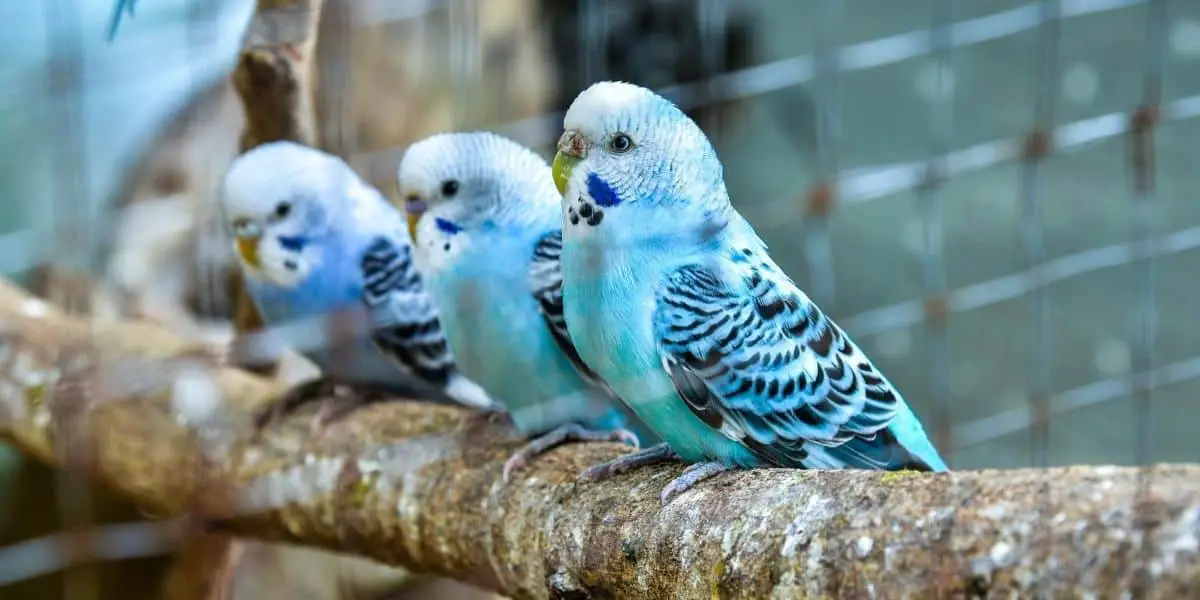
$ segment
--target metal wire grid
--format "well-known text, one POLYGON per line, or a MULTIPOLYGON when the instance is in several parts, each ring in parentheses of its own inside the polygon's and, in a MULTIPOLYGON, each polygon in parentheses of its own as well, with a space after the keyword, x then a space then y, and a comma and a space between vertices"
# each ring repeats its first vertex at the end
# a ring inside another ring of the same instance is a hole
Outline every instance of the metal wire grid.
MULTIPOLYGON (((944 452, 978 445, 1028 427, 1036 429, 1034 463, 1045 463, 1045 426, 1054 415, 1132 394, 1148 395, 1154 388, 1200 377, 1200 356, 1156 368, 1152 359, 1153 287, 1148 265, 1154 259, 1200 248, 1200 227, 1187 228, 1154 239, 1147 224, 1148 191, 1140 193, 1130 242, 1097 248, 1046 261, 1042 247, 1039 202, 1041 161, 1052 154, 1072 151, 1103 139, 1126 135, 1144 145, 1148 129, 1159 122, 1180 121, 1200 117, 1200 96, 1183 97, 1159 108, 1161 74, 1148 75, 1147 100, 1136 115, 1113 113, 1054 126, 1054 88, 1058 67, 1057 49, 1062 20, 1145 4, 1144 0, 1045 0, 970 20, 952 22, 953 2, 936 2, 930 28, 836 48, 821 40, 814 55, 789 58, 661 90, 687 108, 695 98, 725 99, 749 96, 812 80, 818 87, 818 172, 824 175, 807 197, 808 218, 805 250, 817 281, 823 272, 830 281, 824 291, 810 292, 825 304, 834 298, 827 236, 822 218, 832 207, 878 200, 912 189, 919 193, 924 236, 925 297, 876 308, 839 320, 856 336, 869 336, 923 324, 936 336, 928 361, 938 410, 932 427, 944 452), (1036 28, 1041 30, 1042 55, 1033 129, 1026 135, 989 141, 953 150, 947 148, 953 130, 950 91, 935 94, 929 156, 922 160, 837 171, 835 147, 837 138, 837 74, 889 65, 918 56, 933 55, 941 78, 949 72, 955 50, 1036 28), (1087 274, 1128 264, 1138 265, 1139 312, 1142 322, 1135 352, 1136 370, 1127 377, 1103 380, 1051 395, 1051 331, 1045 315, 1044 290, 1050 285, 1087 274), (1037 335, 1030 359, 1030 406, 955 425, 945 420, 950 350, 942 323, 950 316, 1028 295, 1032 301, 1037 335), (941 235, 939 187, 951 178, 992 166, 1019 161, 1023 162, 1021 234, 1026 270, 952 289, 946 289, 941 235)), ((353 11, 355 25, 375 19, 419 18, 445 7, 460 15, 470 9, 453 3, 415 2, 402 12, 353 11)), ((292 323, 276 328, 303 347, 326 343, 321 320, 292 323)), ((519 139, 536 138, 546 121, 562 119, 557 113, 504 125, 497 129, 519 139)), ((470 71, 469 18, 458 22, 451 49, 459 68, 470 71)), ((602 25, 604 1, 586 0, 590 10, 581 13, 585 31, 597 31, 602 25)), ((579 68, 603 74, 602 48, 588 42, 579 68)), ((403 148, 351 154, 354 163, 365 168, 382 157, 394 162, 403 148)), ((1166 17, 1155 17, 1148 27, 1148 40, 1163 40, 1166 17)), ((823 0, 822 15, 838 19, 838 0, 823 0)), ((1161 73, 1161 43, 1155 60, 1148 59, 1150 73, 1161 73)), ((791 226, 777 215, 759 229, 791 226)), ((0 237, 0 248, 13 246, 17 239, 0 237)), ((837 31, 836 23, 822 23, 819 31, 837 31)), ((1155 0, 1155 14, 1162 13, 1162 0, 1155 0)), ((701 30, 716 29, 709 20, 701 30)), ((1145 412, 1136 420, 1144 426, 1145 412)))
MULTIPOLYGON (((943 452, 978 445, 1025 428, 1034 428, 1034 464, 1046 463, 1048 424, 1054 415, 1134 393, 1146 400, 1155 388, 1200 377, 1197 359, 1187 359, 1156 368, 1152 355, 1154 318, 1152 260, 1200 248, 1200 227, 1187 228, 1154 239, 1150 233, 1148 190, 1136 194, 1130 241, 1045 260, 1039 199, 1044 158, 1122 135, 1143 146, 1153 125, 1200 117, 1200 95, 1180 98, 1161 106, 1162 46, 1166 28, 1163 0, 1152 0, 1153 16, 1147 26, 1147 64, 1147 93, 1142 107, 1134 114, 1112 113, 1056 125, 1054 109, 1062 21, 1145 5, 1149 0, 1043 0, 971 19, 953 21, 953 2, 935 2, 930 27, 834 48, 842 8, 839 0, 821 0, 814 53, 777 60, 658 90, 687 109, 702 103, 752 97, 804 83, 814 83, 818 109, 818 179, 806 199, 805 250, 812 277, 805 289, 823 305, 835 300, 826 217, 833 204, 850 206, 916 190, 919 194, 924 237, 925 298, 899 302, 839 319, 855 336, 868 336, 925 324, 936 339, 929 358, 935 400, 941 408, 933 427, 943 452), (929 156, 923 160, 838 170, 835 147, 838 137, 838 77, 843 74, 882 67, 923 56, 933 56, 939 79, 949 72, 955 50, 1038 29, 1041 50, 1035 106, 1035 121, 1029 134, 988 141, 957 149, 947 147, 953 129, 950 92, 935 94, 929 156), (1046 315, 1045 288, 1065 280, 1125 265, 1136 265, 1140 325, 1135 346, 1135 371, 1126 377, 1102 380, 1053 395, 1051 382, 1053 333, 1046 315), (950 351, 941 323, 949 316, 1029 295, 1036 335, 1030 358, 1030 406, 965 423, 949 425, 942 403, 949 399, 948 366, 950 351), (946 289, 940 232, 940 186, 948 179, 1014 161, 1022 163, 1021 238, 1026 267, 1023 271, 952 289, 946 289)), ((561 114, 549 114, 499 125, 497 131, 537 147, 552 142, 543 137, 561 121, 561 114)), ((802 213, 771 211, 771 219, 759 219, 761 230, 794 226, 802 213)), ((594 31, 604 10, 601 0, 589 0, 582 14, 586 31, 594 31)), ((393 165, 404 148, 364 152, 363 162, 393 165)), ((596 73, 595 45, 588 36, 583 68, 596 73)), ((438 10, 437 2, 414 2, 426 10, 438 10)), ((1144 432, 1147 411, 1140 411, 1137 421, 1144 432)))
MULTIPOLYGON (((930 161, 937 161, 949 145, 953 129, 953 96, 947 80, 952 67, 952 43, 945 25, 953 15, 953 4, 948 0, 935 0, 931 16, 930 43, 935 59, 935 81, 933 101, 931 102, 930 161)), ((940 188, 943 182, 941 175, 931 167, 926 184, 918 190, 920 218, 923 226, 923 256, 924 288, 927 306, 944 314, 942 306, 946 287, 945 261, 943 255, 943 229, 940 188)), ((951 390, 950 385, 950 339, 943 320, 930 320, 925 324, 932 340, 925 357, 930 369, 931 388, 935 410, 935 420, 931 425, 937 446, 944 449, 944 459, 953 461, 953 442, 950 415, 951 390)))
MULTIPOLYGON (((64 152, 52 167, 60 176, 54 183, 59 188, 53 195, 53 212, 56 228, 54 237, 58 254, 68 263, 78 261, 82 241, 87 240, 88 227, 71 217, 78 214, 87 214, 88 207, 82 204, 87 165, 80 155, 64 152)), ((63 45, 65 60, 50 66, 46 77, 68 89, 79 89, 84 69, 84 57, 81 19, 71 2, 57 0, 47 3, 47 23, 61 23, 65 27, 55 41, 63 45)), ((83 481, 65 472, 58 472, 54 483, 57 506, 64 528, 77 528, 87 523, 92 511, 92 500, 83 481)), ((82 116, 85 108, 83 95, 73 95, 48 134, 69 144, 76 144, 87 137, 82 116)), ((81 570, 63 579, 64 593, 70 597, 95 598, 98 592, 98 581, 94 570, 81 570)), ((55 442, 55 450, 68 465, 79 462, 81 450, 68 429, 55 442)), ((69 310, 62 297, 50 298, 69 310)))
MULTIPOLYGON (((682 83, 660 91, 687 109, 701 103, 753 96, 812 81, 817 110, 816 145, 817 179, 805 198, 804 249, 810 277, 805 289, 822 305, 836 301, 828 216, 836 205, 866 202, 915 189, 923 235, 924 297, 876 309, 842 321, 854 335, 869 335, 921 324, 933 340, 923 358, 929 369, 935 412, 932 425, 937 444, 950 463, 959 443, 975 445, 1024 429, 1030 429, 1033 465, 1049 464, 1049 425, 1053 415, 1117 398, 1135 396, 1136 463, 1147 464, 1151 400, 1155 387, 1200 377, 1200 356, 1157 368, 1153 356, 1155 319, 1153 259, 1200 246, 1200 228, 1191 228, 1154 239, 1150 220, 1154 174, 1152 129, 1162 120, 1186 120, 1200 114, 1200 96, 1181 98, 1162 108, 1163 43, 1166 37, 1165 0, 1153 0, 1146 28, 1145 90, 1141 105, 1130 114, 1115 113, 1056 126, 1056 89, 1060 68, 1059 46, 1063 19, 1142 5, 1138 0, 1044 0, 977 19, 954 22, 954 0, 934 0, 929 29, 841 47, 836 46, 844 8, 839 0, 820 1, 814 53, 724 74, 712 63, 704 72, 717 74, 703 81, 682 83), (1129 136, 1133 189, 1129 242, 1047 261, 1043 238, 1042 199, 1043 162, 1048 156, 1121 134, 1129 136), (1133 375, 1101 380, 1053 396, 1053 332, 1047 314, 1046 288, 1060 280, 1131 263, 1137 297, 1133 375), (928 158, 919 161, 840 171, 837 152, 840 130, 840 76, 845 73, 879 67, 931 54, 936 64, 928 158), (946 324, 949 315, 1028 295, 1035 335, 1028 365, 1031 384, 1026 407, 955 426, 949 418, 951 349, 946 324), (948 289, 942 238, 942 185, 956 175, 1014 161, 1021 161, 1020 234, 1025 271, 955 289, 948 289), (952 88, 947 82, 956 49, 1037 28, 1040 48, 1033 123, 1028 134, 954 150, 950 146, 954 129, 952 88)), ((586 32, 580 70, 592 81, 603 78, 602 50, 596 47, 604 2, 584 0, 580 30, 586 32)), ((561 115, 553 114, 499 126, 500 132, 535 146, 545 146, 544 131, 555 131, 561 115)), ((369 153, 368 158, 393 163, 397 150, 369 153)), ((701 7, 701 31, 711 32, 710 13, 701 7)), ((794 226, 776 212, 770 222, 777 227, 794 226)), ((714 123, 701 123, 712 133, 714 123)))
MULTIPOLYGON (((941 447, 949 454, 956 448, 980 444, 1020 429, 1015 423, 1042 429, 1053 415, 1122 396, 1113 390, 1128 389, 1144 397, 1156 387, 1200 376, 1196 361, 1188 359, 1156 369, 1152 358, 1153 294, 1151 260, 1200 248, 1200 227, 1188 228, 1153 239, 1148 224, 1149 188, 1138 193, 1130 242, 1098 248, 1045 261, 1041 241, 1038 193, 1041 159, 1056 152, 1067 152, 1109 137, 1127 135, 1144 143, 1147 128, 1158 122, 1179 121, 1200 116, 1200 96, 1183 97, 1157 110, 1161 77, 1161 46, 1148 62, 1147 99, 1139 115, 1111 113, 1053 127, 1053 83, 1057 69, 1057 44, 1061 20, 1144 4, 1139 0, 1046 0, 978 18, 953 23, 948 8, 936 3, 932 28, 835 48, 821 41, 814 55, 786 59, 662 90, 687 107, 694 98, 722 99, 749 96, 812 80, 818 87, 818 170, 828 182, 815 184, 807 208, 820 217, 832 204, 847 205, 877 200, 911 189, 920 192, 924 233, 925 297, 869 310, 840 320, 856 336, 874 335, 924 323, 939 339, 946 335, 938 324, 949 316, 1027 295, 1033 304, 1037 338, 1031 355, 1031 407, 952 426, 941 422, 944 410, 934 417, 941 447), (948 93, 935 95, 929 157, 923 160, 838 171, 834 148, 837 138, 837 74, 888 65, 917 56, 932 55, 946 74, 954 50, 1035 28, 1042 29, 1043 60, 1038 85, 1036 121, 1030 134, 990 141, 954 150, 948 150, 952 98, 948 93), (1050 397, 1051 332, 1044 314, 1044 289, 1056 282, 1127 264, 1137 265, 1141 325, 1135 349, 1135 372, 1123 379, 1099 381, 1050 397), (955 176, 1014 161, 1023 161, 1022 234, 1027 270, 952 289, 946 289, 940 237, 939 186, 955 176)), ((451 52, 463 78, 473 72, 469 5, 427 2, 400 12, 406 18, 423 17, 430 11, 448 7, 456 16, 451 52)), ((832 272, 822 218, 805 221, 810 232, 806 249, 815 274, 832 272)), ((935 344, 929 359, 937 403, 949 398, 947 375, 949 349, 945 341, 935 344)), ((498 128, 517 137, 541 128, 529 126, 562 116, 548 115, 498 128)), ((602 48, 589 43, 580 67, 603 74, 602 48)), ((588 0, 591 10, 583 13, 586 32, 602 27, 603 1, 588 0)), ((380 156, 396 157, 403 149, 355 154, 350 140, 342 144, 359 166, 380 156)), ((20 245, 29 241, 29 231, 0 237, 0 248, 13 248, 20 257, 20 245)), ((1150 40, 1163 40, 1165 24, 1162 17, 1151 20, 1150 40)), ((836 21, 839 1, 824 0, 822 14, 836 21)), ((827 286, 813 297, 834 299, 831 277, 827 286)), ((327 336, 314 332, 306 338, 311 344, 324 344, 327 336)), ((304 323, 293 323, 287 329, 302 340, 304 323)), ((785 219, 774 218, 764 229, 789 226, 785 219)), ((395 19, 397 13, 365 12, 376 17, 395 19)), ((836 32, 836 23, 822 23, 819 31, 836 32)), ((1044 445, 1035 455, 1035 462, 1044 462, 1044 445)), ((356 7, 354 24, 365 22, 356 7)), ((1161 0, 1155 0, 1156 11, 1161 12, 1161 0)))
MULTIPOLYGON (((1181 98, 1162 106, 1163 43, 1166 25, 1166 0, 1153 0, 1146 30, 1145 88, 1142 105, 1132 114, 1113 113, 1055 126, 1053 82, 1058 78, 1058 46, 1062 20, 1146 4, 1148 0, 1044 0, 975 19, 953 22, 953 0, 936 0, 930 28, 839 47, 833 45, 842 11, 839 0, 822 0, 819 42, 813 54, 788 58, 728 73, 713 58, 705 72, 716 74, 705 81, 682 83, 660 91, 686 108, 702 103, 750 97, 811 81, 817 88, 819 181, 808 198, 809 216, 825 217, 834 205, 849 205, 885 198, 904 191, 917 190, 924 233, 924 297, 874 309, 840 320, 855 336, 866 336, 922 324, 938 337, 928 357, 939 411, 935 418, 939 445, 948 456, 956 448, 983 443, 1027 428, 1034 428, 1034 464, 1046 463, 1046 427, 1052 416, 1121 397, 1137 397, 1134 419, 1138 433, 1137 461, 1143 465, 1148 457, 1147 426, 1154 389, 1200 377, 1200 356, 1156 366, 1153 349, 1155 324, 1154 261, 1159 258, 1200 248, 1200 226, 1154 238, 1150 207, 1153 202, 1153 127, 1162 123, 1200 117, 1200 95, 1181 98), (953 125, 951 92, 940 80, 931 110, 933 117, 927 159, 839 171, 836 150, 838 131, 838 79, 842 74, 881 67, 922 56, 933 56, 939 78, 952 70, 954 50, 1034 29, 1041 30, 1042 61, 1039 72, 1034 126, 1028 135, 990 141, 958 149, 948 148, 953 125), (1068 152, 1097 141, 1122 135, 1129 136, 1133 185, 1130 212, 1130 241, 1045 261, 1039 199, 1042 159, 1056 152, 1068 152), (1045 289, 1056 282, 1123 265, 1132 265, 1138 318, 1132 375, 1100 380, 1051 395, 1051 328, 1045 314, 1045 289), (1030 362, 1031 390, 1029 406, 953 426, 945 419, 950 351, 942 325, 948 316, 1029 295, 1037 334, 1030 362), (954 289, 947 289, 941 237, 940 186, 955 176, 1014 161, 1022 161, 1021 236, 1026 270, 954 289)), ((352 12, 355 25, 421 17, 449 6, 459 24, 471 10, 456 2, 366 0, 352 12)), ((823 218, 809 219, 806 251, 814 275, 809 292, 823 304, 835 299, 827 224, 823 218)), ((10 272, 38 263, 48 248, 37 246, 38 232, 22 231, 0 236, 0 268, 10 272)), ((562 119, 554 114, 501 125, 498 131, 534 145, 562 119)), ((352 140, 343 140, 344 149, 358 166, 383 161, 392 169, 402 149, 357 153, 352 140)), ((603 78, 603 50, 590 41, 600 37, 589 34, 582 68, 594 80, 603 78)), ((466 75, 478 68, 469 37, 456 41, 456 71, 466 75)), ((603 18, 603 0, 585 0, 584 31, 596 31, 603 18)), ((720 2, 704 2, 702 32, 720 29, 720 2)), ((311 344, 325 343, 324 335, 310 337, 311 344)))

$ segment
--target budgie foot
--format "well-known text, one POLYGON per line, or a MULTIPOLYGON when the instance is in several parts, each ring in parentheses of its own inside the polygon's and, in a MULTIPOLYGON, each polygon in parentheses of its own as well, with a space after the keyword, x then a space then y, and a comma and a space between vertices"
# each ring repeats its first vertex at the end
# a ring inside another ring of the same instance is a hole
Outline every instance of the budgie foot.
POLYGON ((587 481, 599 481, 644 466, 676 460, 680 457, 665 443, 661 443, 638 451, 591 467, 582 472, 580 479, 587 481))
POLYGON ((593 441, 600 441, 621 442, 637 448, 639 444, 637 436, 633 433, 625 429, 605 430, 599 431, 591 430, 577 424, 566 424, 535 438, 511 456, 506 462, 503 469, 503 478, 506 483, 509 479, 510 473, 522 467, 535 457, 565 443, 576 441, 582 442, 593 441))
POLYGON ((335 421, 360 407, 392 398, 410 396, 412 391, 405 387, 392 387, 387 385, 354 383, 343 382, 334 378, 324 376, 293 386, 278 400, 256 414, 254 418, 254 431, 259 432, 271 424, 277 423, 303 406, 313 402, 320 402, 321 406, 313 420, 312 428, 319 429, 335 421))
POLYGON ((660 500, 662 505, 666 505, 676 496, 690 489, 698 483, 730 469, 731 468, 719 462, 705 462, 693 464, 687 467, 683 473, 665 486, 660 493, 660 500))

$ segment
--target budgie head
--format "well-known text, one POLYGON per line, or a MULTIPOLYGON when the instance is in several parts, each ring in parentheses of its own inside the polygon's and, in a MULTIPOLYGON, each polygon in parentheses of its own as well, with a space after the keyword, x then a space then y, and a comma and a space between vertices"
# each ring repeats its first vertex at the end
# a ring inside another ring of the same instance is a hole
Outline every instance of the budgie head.
POLYGON ((653 235, 662 230, 696 225, 729 208, 721 164, 704 132, 670 101, 645 88, 622 82, 598 82, 579 94, 568 109, 553 166, 554 183, 563 195, 564 230, 575 235, 603 235, 607 237, 653 235))
POLYGON ((280 286, 290 287, 300 283, 319 266, 322 256, 321 244, 328 235, 330 220, 336 211, 344 209, 344 200, 354 188, 364 185, 344 162, 334 156, 291 142, 282 141, 260 145, 234 160, 223 181, 221 189, 221 203, 226 224, 234 240, 234 251, 246 275, 280 286))
POLYGON ((408 213, 419 217, 415 238, 416 245, 423 258, 425 269, 448 265, 472 243, 472 233, 480 229, 556 223, 559 216, 559 194, 555 189, 548 164, 540 156, 511 140, 488 132, 439 133, 417 142, 406 151, 398 168, 398 187, 408 213))

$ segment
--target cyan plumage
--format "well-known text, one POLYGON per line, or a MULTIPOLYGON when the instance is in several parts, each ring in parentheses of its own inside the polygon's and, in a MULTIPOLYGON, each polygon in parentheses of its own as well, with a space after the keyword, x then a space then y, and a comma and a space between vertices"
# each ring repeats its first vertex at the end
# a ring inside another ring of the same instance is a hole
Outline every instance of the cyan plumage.
MULTIPOLYGON (((437 310, 411 258, 411 239, 402 215, 376 190, 361 180, 340 158, 290 142, 276 142, 259 146, 234 160, 222 184, 222 205, 249 293, 266 322, 290 344, 316 363, 326 377, 323 382, 351 384, 384 392, 421 393, 433 399, 450 398, 467 406, 490 409, 498 407, 481 387, 459 373, 444 336, 437 310), (331 339, 325 335, 332 319, 339 320, 344 333, 331 339)), ((307 398, 293 397, 295 404, 307 398)))
POLYGON ((555 187, 546 161, 513 141, 489 132, 439 134, 420 141, 408 148, 398 168, 398 187, 410 211, 422 213, 417 225, 416 254, 426 282, 437 301, 448 340, 463 373, 478 382, 505 405, 517 429, 526 435, 543 434, 506 465, 506 473, 537 453, 568 440, 622 440, 636 443, 637 437, 623 429, 625 418, 620 402, 579 359, 562 319, 560 257, 561 247, 561 197, 555 187))
POLYGON ((602 82, 583 91, 568 110, 554 166, 554 179, 563 192, 564 229, 563 268, 565 320, 581 357, 667 443, 588 471, 587 477, 599 477, 640 464, 676 457, 697 464, 663 491, 664 501, 698 481, 727 468, 774 466, 800 468, 947 469, 904 399, 845 333, 816 306, 773 261, 753 228, 730 204, 719 159, 704 133, 669 101, 645 89, 625 83, 602 82))

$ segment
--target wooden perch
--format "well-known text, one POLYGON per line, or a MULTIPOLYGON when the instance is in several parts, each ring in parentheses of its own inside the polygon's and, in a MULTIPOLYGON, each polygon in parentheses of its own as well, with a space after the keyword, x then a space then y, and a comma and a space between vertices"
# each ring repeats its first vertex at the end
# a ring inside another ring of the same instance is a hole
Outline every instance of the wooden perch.
POLYGON ((239 535, 337 549, 423 572, 442 574, 517 598, 764 598, 1119 597, 1200 597, 1200 466, 1158 466, 1146 469, 1090 467, 932 474, 825 471, 756 470, 722 474, 660 508, 658 491, 682 466, 647 468, 594 485, 576 482, 581 468, 624 451, 614 444, 574 444, 549 453, 502 483, 502 462, 518 444, 506 426, 450 408, 399 401, 361 409, 316 436, 299 416, 256 441, 239 435, 247 410, 280 392, 276 384, 243 372, 212 367, 213 397, 196 369, 207 359, 167 333, 147 324, 90 325, 66 316, 6 285, 0 291, 0 429, 32 455, 57 465, 72 464, 150 509, 169 515, 192 511, 217 520, 222 528, 239 535))

